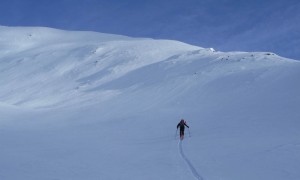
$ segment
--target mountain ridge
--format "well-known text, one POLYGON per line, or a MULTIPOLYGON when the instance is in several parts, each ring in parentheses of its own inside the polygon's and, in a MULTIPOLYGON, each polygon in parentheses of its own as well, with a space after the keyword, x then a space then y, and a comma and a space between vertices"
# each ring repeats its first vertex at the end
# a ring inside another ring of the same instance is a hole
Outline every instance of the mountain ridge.
MULTIPOLYGON (((94 90, 104 84, 119 78, 130 72, 155 63, 166 62, 180 63, 180 61, 193 61, 196 59, 209 59, 213 61, 225 62, 242 61, 262 61, 273 57, 278 61, 289 61, 279 57, 272 53, 265 52, 259 53, 235 52, 217 52, 211 48, 204 48, 188 45, 180 42, 165 40, 137 39, 121 36, 111 35, 92 32, 73 32, 44 28, 19 28, 1 27, 2 53, 0 53, 1 61, 1 75, 8 77, 6 81, 2 81, 2 87, 10 87, 6 85, 16 81, 15 85, 11 85, 10 89, 2 89, 0 101, 12 105, 18 105, 26 104, 26 98, 38 100, 49 95, 49 97, 41 101, 42 106, 52 106, 56 104, 66 96, 73 94, 69 98, 69 100, 81 94, 76 94, 76 91, 88 91, 87 87, 94 90), (25 93, 25 90, 32 89, 32 92, 25 93), (10 37, 15 37, 11 45, 10 37), (15 97, 23 93, 25 94, 19 98, 15 97), (51 86, 60 86, 60 88, 51 88, 51 86), (36 95, 40 92, 44 92, 39 96, 36 95), (29 84, 25 84, 26 80, 28 80, 29 84), (17 93, 10 93, 15 90, 17 93)), ((99 94, 99 96, 109 96, 110 92, 118 94, 118 90, 103 92, 104 95, 99 94)), ((30 106, 37 107, 40 105, 33 102, 30 106)), ((193 73, 197 73, 195 69, 193 73)))

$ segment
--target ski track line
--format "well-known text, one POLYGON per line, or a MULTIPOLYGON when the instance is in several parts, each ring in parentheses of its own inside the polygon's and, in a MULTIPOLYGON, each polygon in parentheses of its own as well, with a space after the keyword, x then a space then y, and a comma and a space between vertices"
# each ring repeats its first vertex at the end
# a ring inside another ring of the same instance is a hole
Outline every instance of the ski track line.
POLYGON ((180 139, 178 144, 179 148, 179 152, 183 160, 185 161, 189 168, 195 178, 195 179, 200 180, 204 180, 204 178, 200 175, 192 164, 189 160, 185 155, 183 151, 182 145, 182 141, 180 139))

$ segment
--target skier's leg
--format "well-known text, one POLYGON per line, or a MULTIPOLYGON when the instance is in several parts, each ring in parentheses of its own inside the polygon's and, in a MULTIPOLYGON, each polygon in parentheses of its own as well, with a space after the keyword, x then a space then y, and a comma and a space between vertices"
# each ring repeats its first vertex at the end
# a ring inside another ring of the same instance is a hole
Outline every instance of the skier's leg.
POLYGON ((182 129, 180 129, 180 139, 183 140, 184 136, 184 130, 182 129))

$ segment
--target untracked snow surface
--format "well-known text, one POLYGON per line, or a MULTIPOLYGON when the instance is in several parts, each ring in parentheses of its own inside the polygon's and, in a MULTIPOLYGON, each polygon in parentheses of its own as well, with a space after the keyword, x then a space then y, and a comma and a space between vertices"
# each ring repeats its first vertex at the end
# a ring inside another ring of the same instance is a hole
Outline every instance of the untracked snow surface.
POLYGON ((195 179, 208 180, 300 180, 300 152, 300 62, 280 57, 270 52, 219 52, 212 49, 193 46, 179 42, 166 40, 141 39, 91 32, 74 32, 43 28, 0 27, 0 180, 7 180, 179 180, 195 179), (182 117, 191 128, 186 130, 185 138, 181 143, 175 134, 177 124, 182 117))

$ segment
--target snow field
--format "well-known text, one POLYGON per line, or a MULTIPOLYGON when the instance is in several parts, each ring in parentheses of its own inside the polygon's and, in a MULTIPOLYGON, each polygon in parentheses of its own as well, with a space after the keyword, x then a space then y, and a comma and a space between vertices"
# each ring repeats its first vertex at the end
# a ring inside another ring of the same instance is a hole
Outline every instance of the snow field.
POLYGON ((197 47, 174 41, 145 39, 136 39, 128 37, 90 32, 72 32, 43 28, 17 28, 1 27, 0 51, 0 134, 0 142, 2 146, 0 150, 0 178, 7 180, 29 179, 34 180, 60 179, 64 180, 123 179, 170 179, 174 180, 187 179, 232 180, 299 179, 300 175, 297 168, 300 164, 299 148, 300 90, 300 65, 298 61, 283 58, 269 52, 223 52, 197 47), (176 126, 180 118, 185 118, 190 127, 191 137, 187 137, 180 145, 175 137, 176 126))

